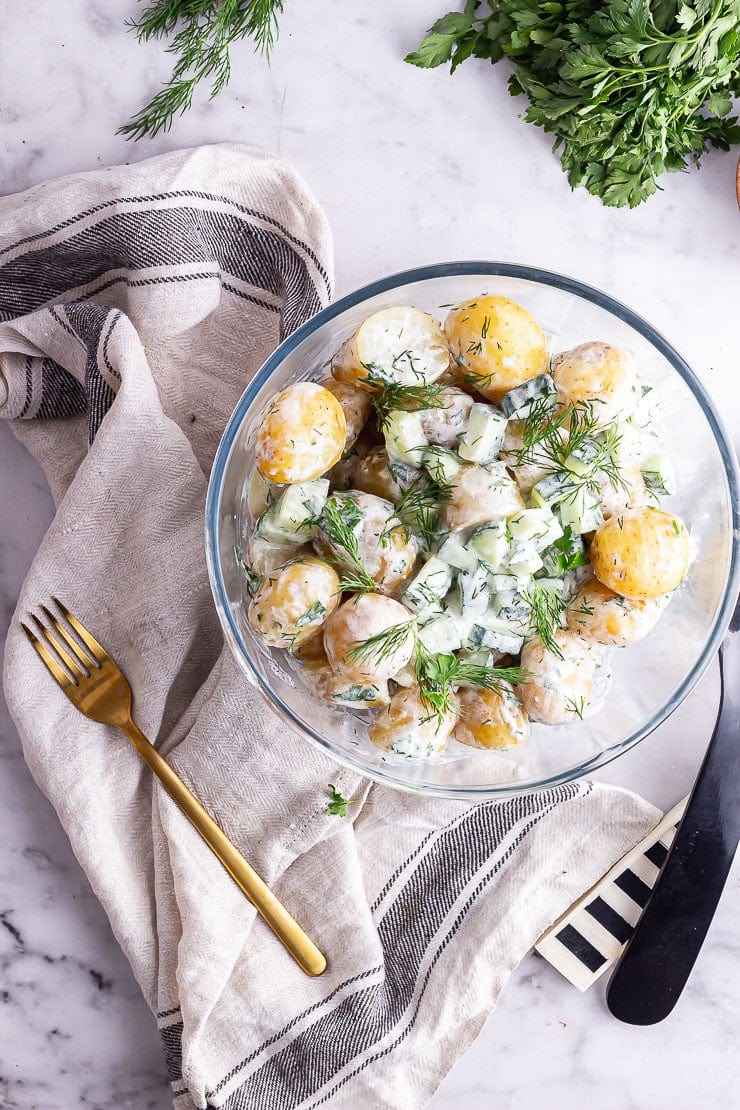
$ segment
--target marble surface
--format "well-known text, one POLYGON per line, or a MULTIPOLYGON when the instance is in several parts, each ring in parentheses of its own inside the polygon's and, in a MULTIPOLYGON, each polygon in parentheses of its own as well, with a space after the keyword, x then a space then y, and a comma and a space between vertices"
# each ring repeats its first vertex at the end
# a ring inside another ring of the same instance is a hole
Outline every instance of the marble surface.
MULTIPOLYGON (((132 146, 113 133, 167 74, 168 61, 159 46, 137 47, 122 22, 136 10, 134 0, 16 0, 0 5, 0 189, 12 193, 52 176, 146 157, 156 152, 218 140, 247 141, 276 150, 298 167, 327 210, 335 235, 338 294, 397 268, 452 258, 492 258, 541 265, 593 282, 634 307, 671 337, 712 391, 737 442, 740 437, 740 392, 736 385, 739 218, 733 191, 735 155, 711 153, 702 171, 672 176, 660 194, 636 212, 608 210, 583 193, 571 194, 545 136, 519 121, 522 103, 508 98, 504 69, 468 63, 451 80, 444 72, 419 73, 400 60, 445 5, 439 0, 348 6, 317 0, 308 6, 290 2, 270 69, 245 46, 234 51, 234 80, 217 102, 199 95, 192 112, 167 135, 132 146)), ((0 1106, 61 1110, 74 1106, 164 1108, 171 1103, 153 1021, 51 808, 32 782, 7 713, 0 713, 0 1106)), ((685 995, 671 1018, 653 1029, 636 1029, 613 1022, 603 1004, 603 983, 583 997, 534 955, 519 967, 479 1040, 448 1076, 432 1102, 432 1110, 534 1108, 622 1110, 738 1103, 740 1092, 737 1046, 737 869, 685 995)), ((717 675, 713 669, 670 723, 599 776, 632 788, 666 808, 688 790, 706 744, 717 696, 717 675)), ((0 426, 0 615, 4 635, 22 579, 53 510, 43 478, 6 427, 0 426)))

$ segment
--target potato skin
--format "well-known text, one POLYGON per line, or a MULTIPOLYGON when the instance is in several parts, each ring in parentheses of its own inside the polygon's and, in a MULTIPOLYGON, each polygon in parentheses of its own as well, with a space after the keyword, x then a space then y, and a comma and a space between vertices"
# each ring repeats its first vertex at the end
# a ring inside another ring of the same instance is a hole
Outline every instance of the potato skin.
POLYGON ((420 414, 422 430, 430 444, 447 448, 454 448, 458 445, 460 436, 465 429, 474 400, 468 393, 454 386, 445 386, 440 393, 439 399, 441 403, 439 407, 422 410, 420 414))
POLYGON ((292 649, 299 646, 319 634, 327 618, 336 610, 340 600, 339 579, 332 566, 317 558, 310 556, 270 573, 263 581, 249 606, 248 617, 251 628, 270 646, 292 649), (324 610, 306 622, 307 613, 319 602, 324 610))
POLYGON ((528 672, 528 678, 518 689, 524 707, 530 719, 545 724, 557 724, 576 719, 587 705, 590 698, 595 670, 595 660, 585 640, 568 629, 556 631, 554 638, 563 658, 548 648, 538 636, 525 643, 521 656, 521 667, 528 672))
POLYGON ((310 685, 314 685, 322 699, 343 708, 367 709, 380 707, 388 704, 390 697, 387 680, 378 680, 374 683, 354 683, 333 669, 324 656, 324 660, 316 659, 307 661, 303 667, 303 673, 310 685), (351 697, 352 692, 361 695, 356 698, 351 697))
POLYGON ((649 503, 649 494, 638 466, 629 465, 619 469, 619 474, 623 484, 615 486, 603 472, 599 482, 599 501, 605 520, 614 515, 621 514, 627 509, 642 507, 649 503))
MULTIPOLYGON (((356 489, 383 499, 393 504, 398 501, 411 482, 400 484, 390 471, 388 454, 385 447, 376 447, 371 450, 361 459, 357 463, 354 470, 354 480, 356 489)), ((422 471, 409 467, 409 472, 416 478, 422 471)))
POLYGON ((443 525, 451 531, 458 531, 480 525, 496 518, 512 515, 524 506, 524 501, 518 488, 503 466, 495 464, 485 468, 474 464, 463 465, 451 481, 452 490, 449 500, 442 508, 441 517, 443 525))
POLYGON ((268 481, 283 484, 307 481, 320 477, 340 459, 345 447, 347 426, 342 406, 335 396, 319 384, 305 381, 296 383, 279 392, 272 402, 257 435, 255 452, 258 470, 268 481))
POLYGON ((330 392, 339 402, 344 414, 346 422, 346 439, 342 455, 346 456, 353 446, 368 419, 372 406, 371 397, 367 392, 347 383, 338 381, 333 378, 329 378, 318 383, 330 392))
POLYGON ((505 749, 525 743, 530 735, 530 724, 526 712, 510 684, 502 682, 498 690, 469 687, 461 689, 458 694, 460 711, 454 734, 456 740, 471 747, 490 749, 505 749))
POLYGON ((381 379, 404 385, 419 385, 427 381, 435 381, 449 369, 449 353, 444 333, 438 320, 423 310, 409 306, 394 306, 379 310, 368 317, 340 348, 332 359, 331 372, 334 379, 374 392, 374 385, 367 379, 374 366, 381 379), (413 359, 402 357, 409 349, 416 355, 413 359))
POLYGON ((594 578, 584 585, 570 601, 566 613, 568 627, 583 638, 608 646, 625 647, 645 637, 656 625, 668 603, 670 595, 644 600, 629 599, 615 593, 594 578))
POLYGON ((543 329, 525 308, 502 295, 484 295, 459 304, 450 310, 444 326, 453 359, 453 376, 460 382, 470 378, 475 389, 489 400, 498 401, 508 390, 547 371, 547 347, 543 329))
POLYGON ((638 386, 638 380, 631 357, 622 349, 604 342, 593 341, 581 344, 569 351, 558 354, 552 359, 552 376, 558 391, 559 400, 564 405, 591 401, 593 416, 603 426, 615 419, 618 413, 628 407, 638 386))
MULTIPOLYGON (((379 592, 390 595, 397 593, 412 575, 418 555, 418 544, 394 516, 394 507, 392 503, 376 496, 356 490, 351 490, 339 496, 352 500, 359 508, 364 516, 354 530, 360 561, 369 574, 377 584, 379 592)), ((320 555, 337 560, 349 570, 354 569, 343 548, 334 546, 323 532, 319 531, 313 539, 314 548, 320 555)))
POLYGON ((432 709, 422 700, 418 685, 397 690, 392 696, 388 705, 376 715, 368 728, 368 735, 371 741, 384 750, 411 758, 427 758, 444 750, 457 718, 456 698, 451 699, 451 708, 440 721, 433 713, 432 709))
POLYGON ((335 671, 348 681, 357 682, 369 681, 376 684, 378 680, 387 679, 406 665, 411 657, 414 646, 414 635, 411 626, 407 636, 400 641, 395 650, 389 651, 380 659, 379 654, 370 652, 359 659, 349 659, 349 654, 362 642, 395 626, 408 623, 413 615, 399 602, 378 593, 369 593, 358 597, 351 598, 342 604, 327 620, 324 629, 324 645, 329 662, 335 671))
POLYGON ((595 533, 590 550, 591 563, 595 576, 606 586, 622 596, 638 600, 656 598, 674 591, 685 578, 691 561, 691 543, 689 534, 683 522, 673 514, 649 506, 630 510, 612 516, 595 533))

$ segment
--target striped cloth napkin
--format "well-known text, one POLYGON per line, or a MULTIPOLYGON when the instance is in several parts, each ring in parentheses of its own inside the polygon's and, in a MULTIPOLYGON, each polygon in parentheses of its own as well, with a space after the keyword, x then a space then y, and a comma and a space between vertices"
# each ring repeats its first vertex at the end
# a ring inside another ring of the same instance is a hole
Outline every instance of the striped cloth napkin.
POLYGON ((120 735, 79 715, 45 674, 15 621, 6 644, 5 692, 30 768, 55 807, 160 1026, 176 1107, 284 1110, 328 1105, 413 1109, 422 1106, 479 1031, 512 970, 553 920, 656 823, 658 812, 630 793, 582 782, 503 802, 473 805, 397 795, 338 769, 276 719, 241 675, 222 641, 210 596, 203 551, 203 513, 208 470, 222 429, 243 387, 279 340, 330 300, 332 263, 329 229, 315 201, 292 169, 267 153, 239 145, 218 145, 55 181, 0 201, 0 413, 42 465, 57 503, 57 513, 24 583, 18 615, 57 594, 103 641, 131 678, 138 722, 329 957, 329 971, 318 980, 303 976, 120 735), (345 819, 324 814, 330 781, 355 801, 345 819))

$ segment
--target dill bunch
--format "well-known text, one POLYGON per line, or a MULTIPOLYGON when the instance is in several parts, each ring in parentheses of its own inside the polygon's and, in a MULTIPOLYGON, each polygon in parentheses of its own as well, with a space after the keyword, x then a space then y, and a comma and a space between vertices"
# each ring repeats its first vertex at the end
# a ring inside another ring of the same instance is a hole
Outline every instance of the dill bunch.
POLYGON ((243 39, 252 38, 256 50, 268 57, 277 36, 278 20, 283 10, 284 0, 152 0, 136 19, 126 22, 140 42, 174 35, 166 51, 177 57, 170 79, 130 121, 119 128, 117 132, 135 140, 169 130, 176 115, 185 113, 190 107, 195 89, 201 81, 209 80, 211 84, 209 99, 213 99, 228 83, 231 75, 230 46, 243 39))

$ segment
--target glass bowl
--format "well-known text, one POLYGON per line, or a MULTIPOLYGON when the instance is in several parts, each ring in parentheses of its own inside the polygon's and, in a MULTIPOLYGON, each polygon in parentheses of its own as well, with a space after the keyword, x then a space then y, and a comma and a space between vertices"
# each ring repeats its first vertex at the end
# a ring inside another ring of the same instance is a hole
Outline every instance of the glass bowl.
POLYGON ((282 343, 254 377, 236 407, 217 451, 209 484, 206 509, 206 547, 210 581, 225 637, 248 680, 262 691, 272 708, 298 733, 340 762, 386 785, 423 794, 479 800, 542 789, 587 774, 632 747, 665 720, 691 690, 717 650, 733 610, 739 582, 738 527, 740 523, 737 467, 730 441, 705 390, 684 360, 646 321, 605 294, 565 276, 505 263, 460 262, 430 266, 389 276, 350 294, 317 314, 282 343), (485 292, 503 294, 524 305, 545 328, 552 352, 598 338, 630 349, 644 378, 657 390, 663 409, 667 441, 675 465, 678 493, 664 502, 685 520, 697 541, 697 556, 688 578, 650 636, 631 647, 613 651, 614 684, 601 710, 594 716, 556 727, 534 725, 528 745, 502 752, 480 751, 451 742, 446 752, 434 761, 412 760, 382 752, 366 738, 367 714, 345 710, 324 702, 302 682, 298 665, 285 652, 268 649, 256 638, 247 621, 243 581, 233 549, 244 546, 249 523, 245 483, 254 465, 254 440, 261 416, 276 391, 297 380, 316 376, 342 342, 370 313, 389 305, 410 304, 443 318, 449 305, 485 292))

